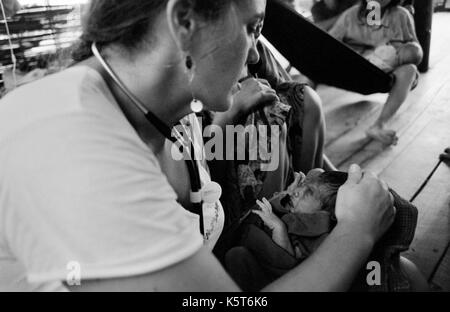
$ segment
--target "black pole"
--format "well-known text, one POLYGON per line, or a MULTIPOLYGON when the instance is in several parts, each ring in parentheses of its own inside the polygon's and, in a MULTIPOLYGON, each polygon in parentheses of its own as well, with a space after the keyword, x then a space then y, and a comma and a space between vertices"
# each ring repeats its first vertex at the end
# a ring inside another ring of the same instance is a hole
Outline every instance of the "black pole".
POLYGON ((415 20, 417 35, 424 52, 424 57, 422 62, 419 66, 419 70, 422 72, 426 72, 429 68, 430 49, 432 29, 433 4, 433 0, 420 0, 418 1, 414 1, 415 15, 415 20))

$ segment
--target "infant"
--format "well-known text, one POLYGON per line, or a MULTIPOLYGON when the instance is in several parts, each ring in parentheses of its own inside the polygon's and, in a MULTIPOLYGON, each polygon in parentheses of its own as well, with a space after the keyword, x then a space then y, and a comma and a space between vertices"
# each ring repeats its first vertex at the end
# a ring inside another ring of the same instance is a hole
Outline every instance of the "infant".
POLYGON ((321 170, 311 170, 306 177, 303 173, 296 174, 294 182, 290 185, 286 191, 276 194, 270 201, 266 199, 256 202, 260 209, 252 212, 260 217, 266 227, 270 230, 273 241, 297 259, 301 260, 306 258, 316 249, 331 230, 335 222, 334 211, 338 189, 346 182, 348 175, 342 172, 324 172, 321 170), (280 219, 273 210, 283 215, 280 219))
MULTIPOLYGON (((310 256, 321 244, 333 229, 337 222, 334 212, 338 190, 347 180, 349 174, 341 172, 325 172, 319 169, 310 171, 307 176, 303 174, 296 174, 295 181, 284 191, 277 194, 269 200, 265 199, 259 201, 251 213, 245 216, 241 224, 240 234, 241 238, 239 244, 230 250, 225 257, 225 266, 231 275, 242 289, 246 291, 258 291, 296 266, 310 256)), ((371 260, 381 262, 383 273, 383 284, 377 288, 369 289, 373 291, 396 291, 407 290, 408 284, 399 267, 400 252, 408 249, 413 237, 417 219, 417 209, 408 202, 400 198, 395 192, 391 191, 394 197, 397 210, 396 221, 374 250, 371 256, 371 260)), ((368 290, 364 279, 362 283, 355 282, 352 290, 368 290)))

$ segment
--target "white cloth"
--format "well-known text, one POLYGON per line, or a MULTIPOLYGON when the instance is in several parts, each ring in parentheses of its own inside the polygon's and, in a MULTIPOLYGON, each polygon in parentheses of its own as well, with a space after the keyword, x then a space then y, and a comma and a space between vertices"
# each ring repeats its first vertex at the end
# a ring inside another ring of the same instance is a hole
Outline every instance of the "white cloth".
POLYGON ((176 194, 164 175, 154 154, 140 139, 120 110, 101 76, 95 71, 86 67, 75 67, 19 88, 0 101, 0 291, 65 290, 62 283, 71 272, 67 265, 74 261, 80 264, 81 279, 118 278, 155 272, 179 262, 195 254, 201 247, 203 242, 199 231, 198 216, 189 213, 176 202, 176 194))

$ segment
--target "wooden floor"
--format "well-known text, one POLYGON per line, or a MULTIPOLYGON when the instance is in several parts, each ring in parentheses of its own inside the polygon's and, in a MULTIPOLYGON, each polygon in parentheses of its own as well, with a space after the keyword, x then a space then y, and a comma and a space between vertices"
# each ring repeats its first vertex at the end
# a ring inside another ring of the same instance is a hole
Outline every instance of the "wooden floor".
POLYGON ((340 169, 345 170, 353 163, 358 163, 364 168, 374 171, 402 196, 413 201, 419 209, 419 223, 413 244, 406 256, 416 263, 436 289, 450 291, 450 166, 439 161, 439 155, 445 148, 450 147, 450 31, 450 12, 434 14, 432 45, 431 49, 430 70, 421 76, 420 84, 410 95, 408 100, 393 119, 389 126, 399 132, 400 141, 397 146, 387 148, 378 143, 368 140, 364 134, 366 128, 375 121, 387 96, 382 94, 378 94, 367 97, 326 86, 319 86, 318 91, 323 101, 328 127, 327 134, 326 153, 340 169))

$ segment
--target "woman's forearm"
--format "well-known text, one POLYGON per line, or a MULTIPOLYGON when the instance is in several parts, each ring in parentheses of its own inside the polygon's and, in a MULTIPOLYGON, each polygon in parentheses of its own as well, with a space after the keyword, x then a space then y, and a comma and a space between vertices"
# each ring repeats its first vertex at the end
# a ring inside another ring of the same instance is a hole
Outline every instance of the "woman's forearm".
POLYGON ((338 225, 329 236, 314 253, 299 266, 278 280, 266 287, 263 291, 312 291, 316 292, 329 291, 347 291, 372 250, 374 243, 373 239, 365 235, 360 235, 358 230, 354 231, 349 227, 342 225, 338 225))

